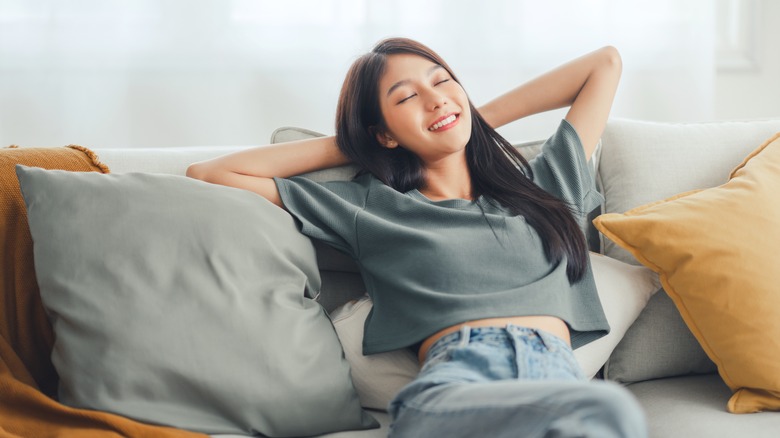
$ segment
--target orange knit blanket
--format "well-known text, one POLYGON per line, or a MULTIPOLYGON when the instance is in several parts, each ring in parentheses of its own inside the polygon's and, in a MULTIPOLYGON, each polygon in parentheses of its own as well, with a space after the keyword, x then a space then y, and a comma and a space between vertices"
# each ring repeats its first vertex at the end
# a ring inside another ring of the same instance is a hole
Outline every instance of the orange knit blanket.
POLYGON ((42 305, 34 270, 33 249, 25 208, 15 171, 15 164, 53 169, 109 172, 108 167, 99 162, 96 155, 87 148, 72 145, 64 148, 24 148, 12 147, 0 149, 0 259, 0 437, 99 437, 118 436, 141 437, 205 437, 205 435, 164 427, 146 425, 111 413, 71 408, 56 402, 58 378, 50 358, 54 337, 42 305))

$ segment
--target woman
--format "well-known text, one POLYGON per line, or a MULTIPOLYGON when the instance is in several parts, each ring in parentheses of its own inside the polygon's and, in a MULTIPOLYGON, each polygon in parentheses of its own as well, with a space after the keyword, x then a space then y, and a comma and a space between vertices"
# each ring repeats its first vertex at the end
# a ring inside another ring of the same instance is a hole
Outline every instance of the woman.
POLYGON ((337 110, 336 136, 250 149, 189 166, 187 176, 254 191, 293 214, 304 233, 349 254, 357 261, 374 305, 366 323, 363 347, 365 355, 403 348, 417 349, 422 366, 419 376, 396 396, 389 408, 392 419, 391 436, 407 437, 462 436, 542 436, 645 437, 644 415, 635 400, 615 383, 586 381, 571 350, 605 335, 609 329, 596 293, 581 225, 587 213, 601 202, 587 164, 605 126, 621 73, 621 57, 609 46, 572 61, 508 92, 477 110, 446 63, 430 49, 410 39, 386 39, 353 64, 344 82, 337 110), (571 108, 536 160, 528 162, 493 129, 525 116, 566 106, 571 108), (362 170, 352 181, 317 183, 295 175, 353 162, 362 170))

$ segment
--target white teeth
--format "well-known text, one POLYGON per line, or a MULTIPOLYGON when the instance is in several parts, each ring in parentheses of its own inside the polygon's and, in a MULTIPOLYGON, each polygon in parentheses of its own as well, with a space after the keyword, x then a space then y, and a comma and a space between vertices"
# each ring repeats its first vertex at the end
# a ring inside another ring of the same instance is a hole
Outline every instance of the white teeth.
POLYGON ((456 119, 456 115, 451 115, 445 119, 435 124, 428 128, 429 131, 434 131, 438 129, 455 121, 456 119))

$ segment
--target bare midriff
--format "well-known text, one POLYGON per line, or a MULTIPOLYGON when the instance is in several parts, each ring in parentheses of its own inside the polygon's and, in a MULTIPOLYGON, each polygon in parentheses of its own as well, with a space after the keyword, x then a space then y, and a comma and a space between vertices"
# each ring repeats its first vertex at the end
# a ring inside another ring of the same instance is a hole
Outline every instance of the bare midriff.
POLYGON ((422 366, 427 353, 431 346, 439 339, 448 334, 459 331, 463 326, 476 327, 505 327, 509 324, 524 327, 542 330, 557 336, 564 340, 567 344, 571 345, 569 329, 565 322, 559 318, 552 316, 541 315, 537 316, 526 316, 508 317, 490 318, 474 320, 461 323, 443 329, 424 340, 421 345, 418 354, 418 360, 422 366))

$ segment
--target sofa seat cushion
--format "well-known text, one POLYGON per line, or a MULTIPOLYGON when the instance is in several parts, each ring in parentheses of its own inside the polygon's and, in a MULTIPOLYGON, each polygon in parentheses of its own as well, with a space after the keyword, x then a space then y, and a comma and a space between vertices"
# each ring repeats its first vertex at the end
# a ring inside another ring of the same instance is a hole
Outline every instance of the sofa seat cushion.
MULTIPOLYGON (((375 418, 380 424, 380 428, 365 430, 343 431, 314 436, 308 438, 386 438, 389 432, 389 428, 391 420, 389 414, 386 412, 375 410, 368 410, 371 416, 375 418)), ((217 435, 210 435, 214 438, 248 438, 244 435, 224 434, 217 435)))
POLYGON ((635 383, 628 385, 628 389, 635 395, 645 410, 649 424, 650 438, 689 438, 693 437, 724 438, 744 437, 757 438, 776 438, 780 432, 780 412, 765 412, 741 415, 733 415, 723 408, 731 396, 731 391, 717 374, 700 375, 668 378, 635 383))

